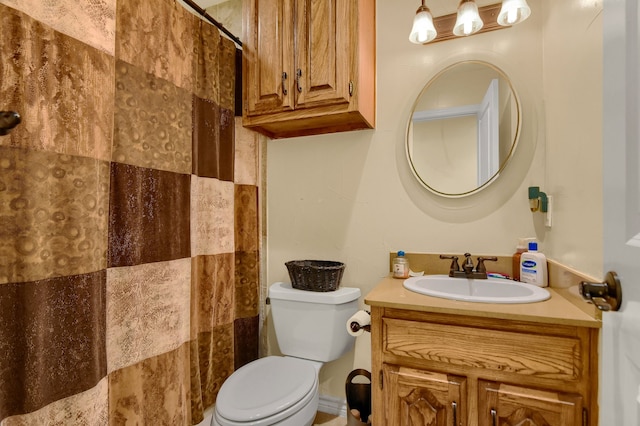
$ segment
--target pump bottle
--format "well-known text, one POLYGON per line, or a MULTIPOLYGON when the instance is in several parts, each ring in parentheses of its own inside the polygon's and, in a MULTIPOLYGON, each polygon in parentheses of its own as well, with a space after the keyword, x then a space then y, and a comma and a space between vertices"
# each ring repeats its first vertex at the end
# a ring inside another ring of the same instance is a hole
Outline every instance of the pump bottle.
POLYGON ((526 252, 528 248, 528 243, 536 240, 533 238, 519 238, 517 244, 515 253, 512 256, 512 279, 516 281, 520 281, 520 261, 522 253, 526 252))

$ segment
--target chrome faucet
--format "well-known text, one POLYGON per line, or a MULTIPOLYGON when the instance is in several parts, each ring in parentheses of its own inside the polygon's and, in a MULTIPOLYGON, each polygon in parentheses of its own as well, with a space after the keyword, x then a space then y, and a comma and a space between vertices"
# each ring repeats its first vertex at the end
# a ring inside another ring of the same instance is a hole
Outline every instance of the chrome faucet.
POLYGON ((451 277, 483 279, 487 279, 487 274, 486 267, 484 263, 486 261, 498 261, 497 257, 477 257, 478 263, 475 267, 470 253, 464 253, 465 257, 462 268, 460 266, 458 262, 458 256, 439 255, 441 259, 451 259, 452 261, 450 268, 449 275, 451 277))

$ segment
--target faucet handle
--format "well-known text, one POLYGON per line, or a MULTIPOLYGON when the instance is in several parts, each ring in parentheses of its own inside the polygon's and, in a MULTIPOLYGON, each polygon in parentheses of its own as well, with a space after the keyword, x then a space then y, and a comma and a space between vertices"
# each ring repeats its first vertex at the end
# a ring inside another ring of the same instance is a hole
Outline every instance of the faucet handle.
POLYGON ((484 261, 498 261, 497 257, 478 257, 478 263, 476 269, 476 271, 482 273, 486 273, 486 268, 484 264, 484 261))
POLYGON ((441 256, 438 256, 442 259, 451 259, 452 261, 450 267, 450 271, 449 276, 453 276, 453 272, 460 271, 460 267, 458 261, 458 256, 439 255, 441 256))

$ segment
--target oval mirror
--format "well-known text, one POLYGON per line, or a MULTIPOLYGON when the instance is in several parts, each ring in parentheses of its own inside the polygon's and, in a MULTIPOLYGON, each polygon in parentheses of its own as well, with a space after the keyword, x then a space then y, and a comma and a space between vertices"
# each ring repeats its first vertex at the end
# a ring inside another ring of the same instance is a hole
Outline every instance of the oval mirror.
POLYGON ((521 126, 521 110, 518 98, 507 76, 497 67, 483 61, 465 61, 448 66, 429 81, 416 100, 408 123, 406 141, 406 153, 412 171, 421 184, 434 193, 449 197, 459 197, 472 194, 484 188, 496 180, 515 151, 521 126))

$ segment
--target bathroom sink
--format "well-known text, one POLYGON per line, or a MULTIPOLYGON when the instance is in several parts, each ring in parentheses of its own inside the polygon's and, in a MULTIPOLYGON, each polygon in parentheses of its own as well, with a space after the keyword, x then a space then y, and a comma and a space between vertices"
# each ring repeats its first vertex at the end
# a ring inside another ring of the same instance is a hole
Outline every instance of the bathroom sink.
POLYGON ((532 303, 547 300, 551 294, 545 289, 534 285, 505 279, 494 278, 482 279, 453 278, 446 275, 426 275, 418 277, 413 277, 404 281, 404 287, 411 291, 425 295, 443 298, 470 302, 515 304, 522 303, 532 303))

